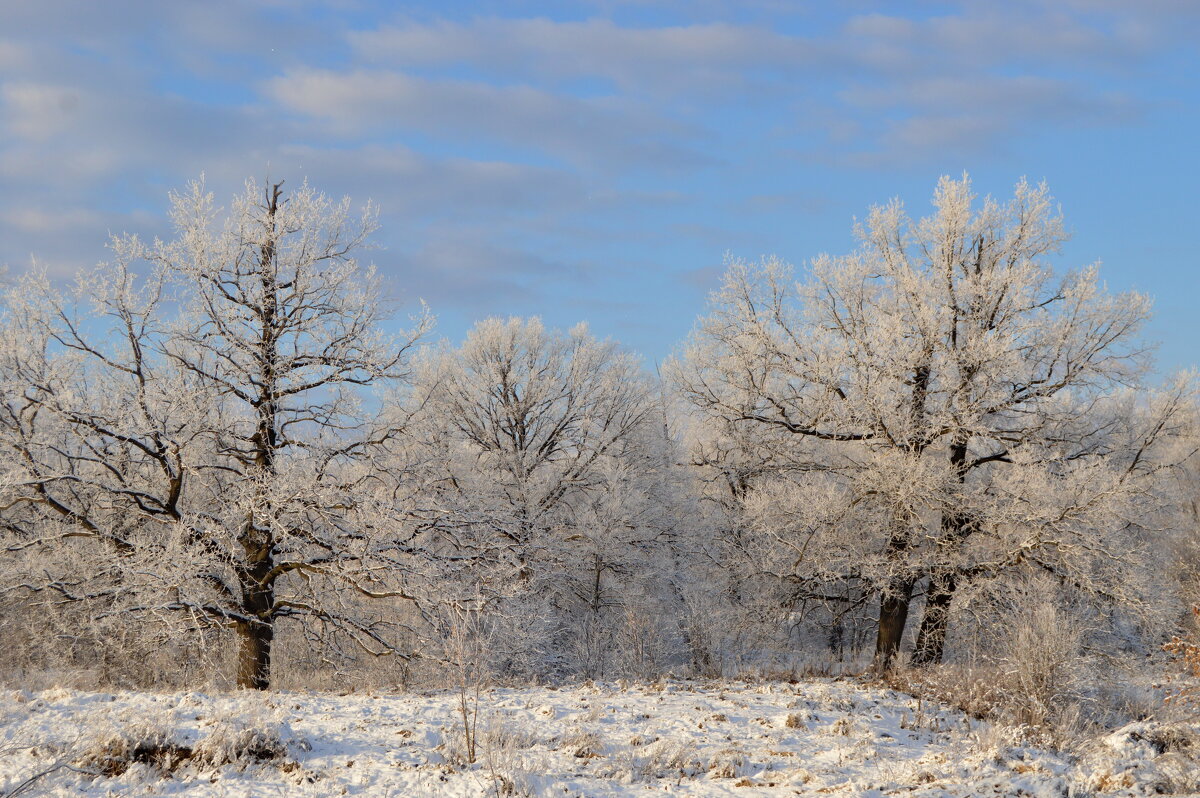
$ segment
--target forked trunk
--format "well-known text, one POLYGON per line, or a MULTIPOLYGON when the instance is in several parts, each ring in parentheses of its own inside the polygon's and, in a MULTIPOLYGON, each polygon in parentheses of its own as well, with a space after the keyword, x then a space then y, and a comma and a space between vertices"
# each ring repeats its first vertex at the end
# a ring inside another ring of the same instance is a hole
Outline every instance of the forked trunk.
MULTIPOLYGON (((931 571, 924 611, 911 663, 917 667, 940 663, 943 657, 951 606, 958 583, 958 575, 951 567, 936 567, 931 571)), ((938 544, 941 549, 951 554, 977 530, 977 521, 972 516, 957 510, 942 513, 942 534, 938 544)), ((966 480, 967 466, 968 439, 961 435, 951 445, 950 462, 955 472, 958 485, 963 486, 966 480)))
MULTIPOLYGON (((912 573, 903 566, 903 558, 911 543, 912 513, 910 509, 897 509, 891 520, 892 527, 886 551, 887 558, 896 569, 881 597, 875 657, 873 667, 876 673, 883 674, 890 670, 899 652, 906 626, 914 581, 912 573)), ((913 373, 910 413, 913 429, 921 429, 925 423, 926 405, 931 374, 932 349, 927 349, 913 373)), ((907 447, 912 455, 919 458, 926 444, 913 439, 907 447)))

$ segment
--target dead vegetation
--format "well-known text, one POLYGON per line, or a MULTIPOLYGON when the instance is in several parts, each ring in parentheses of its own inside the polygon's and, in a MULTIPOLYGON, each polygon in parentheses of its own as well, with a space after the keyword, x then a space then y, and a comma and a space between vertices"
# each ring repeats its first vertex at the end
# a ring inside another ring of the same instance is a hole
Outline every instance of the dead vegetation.
POLYGON ((142 724, 138 724, 116 732, 104 735, 88 746, 75 758, 74 764, 86 772, 109 778, 122 775, 131 767, 138 764, 144 765, 163 776, 168 775, 194 758, 194 749, 177 741, 164 729, 142 724))
POLYGON ((220 722, 213 724, 208 734, 195 744, 184 742, 162 725, 139 721, 126 726, 105 730, 83 745, 73 758, 72 764, 83 772, 98 777, 112 778, 120 776, 139 764, 159 778, 169 777, 184 770, 205 771, 230 766, 242 766, 270 763, 285 772, 292 772, 300 767, 289 756, 288 747, 276 729, 235 722, 220 722))

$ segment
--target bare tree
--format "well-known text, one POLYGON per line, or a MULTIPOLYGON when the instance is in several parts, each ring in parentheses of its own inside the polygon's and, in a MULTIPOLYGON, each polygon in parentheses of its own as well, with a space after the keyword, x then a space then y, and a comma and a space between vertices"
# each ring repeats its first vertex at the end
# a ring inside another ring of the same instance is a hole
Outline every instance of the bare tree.
POLYGON ((36 592, 52 591, 65 600, 89 600, 102 612, 187 619, 192 625, 234 629, 240 642, 236 683, 243 687, 267 688, 276 620, 295 619, 350 637, 377 654, 391 649, 374 620, 341 595, 345 589, 364 597, 392 595, 385 573, 398 551, 387 533, 388 498, 375 491, 370 458, 392 432, 364 418, 360 389, 405 380, 410 349, 431 322, 422 312, 412 332, 386 336, 380 329, 389 314, 373 269, 360 268, 353 256, 376 225, 370 205, 356 218, 348 201, 334 202, 304 184, 286 199, 279 183, 262 190, 251 181, 224 214, 199 182, 171 198, 175 239, 147 244, 129 235, 112 240, 115 262, 81 278, 74 297, 60 297, 45 278, 26 279, 7 321, 4 445, 17 465, 4 486, 9 553, 23 557, 15 586, 36 592))

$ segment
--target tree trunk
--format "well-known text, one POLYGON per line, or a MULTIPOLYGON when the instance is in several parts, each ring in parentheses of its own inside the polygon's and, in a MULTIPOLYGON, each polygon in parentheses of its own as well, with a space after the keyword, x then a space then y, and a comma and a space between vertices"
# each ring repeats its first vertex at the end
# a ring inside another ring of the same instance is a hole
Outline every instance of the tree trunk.
MULTIPOLYGON (((875 657, 873 667, 876 673, 882 674, 890 670, 898 653, 905 630, 914 582, 912 574, 902 561, 911 543, 911 528, 914 520, 911 508, 897 510, 891 520, 892 527, 886 553, 896 571, 881 596, 875 657)), ((910 416, 914 431, 924 427, 929 385, 932 372, 932 349, 926 349, 923 360, 916 367, 913 374, 910 416)), ((919 458, 925 446, 919 439, 912 439, 905 445, 911 454, 919 458)))
POLYGON ((266 690, 270 688, 271 649, 274 631, 272 622, 240 623, 238 629, 240 644, 237 677, 237 687, 243 689, 266 690))
MULTIPOLYGON (((940 663, 943 658, 950 609, 958 583, 958 576, 951 567, 936 567, 931 572, 923 616, 912 659, 912 665, 921 666, 940 663)), ((942 520, 942 533, 938 545, 949 558, 963 541, 972 535, 978 526, 975 518, 962 511, 943 511, 942 520)), ((968 440, 960 435, 952 444, 950 452, 950 462, 955 471, 957 484, 962 487, 966 481, 968 440)))
POLYGON ((259 269, 262 292, 261 304, 258 309, 261 326, 259 346, 259 392, 256 403, 257 423, 255 434, 251 439, 254 455, 252 474, 257 481, 258 494, 246 520, 241 540, 245 553, 245 564, 240 572, 243 613, 251 619, 237 624, 241 641, 237 677, 238 688, 264 690, 270 686, 274 612, 273 551, 275 542, 270 523, 272 512, 267 485, 276 476, 275 461, 279 445, 277 351, 279 335, 276 259, 276 221, 282 182, 268 188, 265 220, 268 234, 261 247, 259 269))
POLYGON ((957 584, 957 576, 952 570, 940 569, 931 574, 925 608, 912 659, 912 665, 921 666, 941 663, 943 656, 948 624, 949 613, 957 584))
POLYGON ((842 616, 838 615, 832 619, 829 631, 827 644, 832 656, 833 655, 839 663, 844 660, 845 648, 845 629, 842 616))
POLYGON ((881 598, 875 659, 873 667, 876 672, 881 674, 890 670, 899 651, 906 624, 913 586, 913 578, 906 576, 894 578, 881 598))
POLYGON ((272 584, 262 585, 261 581, 271 569, 271 560, 266 558, 244 576, 242 590, 242 610, 245 615, 259 620, 239 622, 237 626, 240 643, 237 677, 237 687, 245 689, 266 690, 270 687, 271 667, 271 651, 274 633, 273 616, 274 592, 272 584))
POLYGON ((881 594, 876 649, 873 667, 876 673, 883 674, 891 668, 898 653, 905 630, 915 578, 903 563, 903 556, 910 546, 910 526, 911 520, 905 512, 897 512, 891 521, 892 529, 885 553, 895 570, 881 594))

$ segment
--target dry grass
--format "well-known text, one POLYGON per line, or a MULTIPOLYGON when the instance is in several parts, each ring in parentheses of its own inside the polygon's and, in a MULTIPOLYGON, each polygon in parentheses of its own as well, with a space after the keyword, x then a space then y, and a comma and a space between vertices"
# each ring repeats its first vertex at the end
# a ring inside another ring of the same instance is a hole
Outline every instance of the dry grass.
POLYGON ((144 721, 135 721, 123 726, 102 731, 83 745, 73 761, 76 766, 89 773, 105 777, 118 777, 136 765, 143 765, 162 778, 185 768, 202 769, 219 768, 224 766, 274 763, 287 773, 299 767, 289 759, 287 746, 276 728, 235 721, 220 721, 213 724, 208 734, 193 746, 181 742, 167 729, 160 725, 144 721))
POLYGON ((750 767, 750 759, 746 752, 738 749, 729 748, 719 751, 710 761, 707 768, 710 778, 719 779, 735 778, 742 775, 750 767))
MULTIPOLYGON (((1061 749, 1075 747, 1094 732, 1084 718, 1083 697, 1075 688, 1075 680, 1065 677, 1058 679, 1047 676, 1033 680, 998 666, 967 666, 950 664, 917 669, 896 667, 881 680, 889 688, 915 696, 920 701, 930 701, 959 710, 973 719, 998 723, 1021 731, 1021 742, 1061 749)), ((936 732, 945 730, 934 726, 932 717, 923 717, 919 703, 918 708, 906 725, 936 732)))
POLYGON ((287 747, 277 729, 231 722, 215 724, 209 734, 197 744, 193 750, 194 761, 216 767, 232 764, 245 764, 284 760, 288 755, 287 747))
POLYGON ((168 731, 160 727, 144 723, 137 723, 126 728, 99 735, 76 756, 74 764, 85 771, 102 777, 114 777, 122 775, 131 767, 140 764, 149 767, 160 775, 167 775, 194 757, 193 749, 174 740, 168 731))
POLYGON ((593 731, 580 728, 574 730, 566 735, 559 741, 558 748, 569 750, 574 757, 589 759, 598 757, 603 754, 604 746, 600 735, 593 731))
POLYGON ((1182 671, 1185 684, 1177 689, 1169 700, 1200 706, 1200 607, 1194 607, 1192 610, 1198 630, 1188 637, 1176 636, 1163 648, 1176 659, 1182 671))

